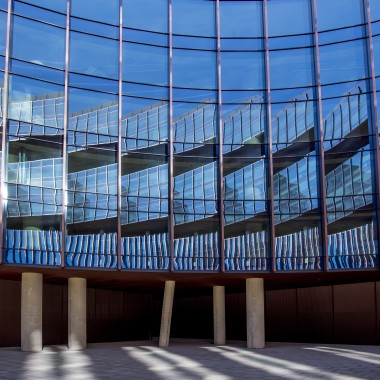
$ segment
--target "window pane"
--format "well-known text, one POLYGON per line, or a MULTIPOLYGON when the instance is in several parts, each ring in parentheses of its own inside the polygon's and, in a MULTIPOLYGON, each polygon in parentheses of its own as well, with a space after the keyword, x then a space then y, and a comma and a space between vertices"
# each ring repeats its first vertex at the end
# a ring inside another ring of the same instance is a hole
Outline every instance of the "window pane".
POLYGON ((118 25, 119 23, 119 0, 71 0, 71 15, 81 17, 87 19, 118 25))
POLYGON ((168 0, 123 0, 123 26, 126 27, 147 30, 162 32, 168 32, 168 27, 169 23, 168 18, 168 0))
POLYGON ((130 43, 123 43, 123 80, 134 82, 153 84, 166 85, 168 84, 169 67, 168 69, 169 52, 168 49, 159 47, 148 46, 130 43))
POLYGON ((259 37, 263 35, 262 6, 262 2, 230 1, 224 1, 220 2, 220 15, 221 37, 259 37))
POLYGON ((363 8, 363 4, 362 0, 317 0, 318 28, 320 31, 355 25, 360 24, 364 22, 363 8))
POLYGON ((216 32, 215 19, 215 2, 204 0, 173 0, 172 4, 173 20, 173 33, 176 34, 203 36, 215 36, 216 32))
POLYGON ((63 29, 51 26, 19 17, 14 16, 13 21, 13 28, 12 53, 12 57, 32 62, 36 64, 45 65, 61 69, 65 68, 64 67, 65 41, 65 30, 63 29))
POLYGON ((75 32, 71 32, 70 37, 70 71, 103 77, 118 79, 118 71, 119 51, 118 42, 116 41, 75 32))
POLYGON ((308 33, 312 31, 311 24, 310 0, 272 0, 267 2, 268 10, 268 20, 269 36, 275 36, 308 33))

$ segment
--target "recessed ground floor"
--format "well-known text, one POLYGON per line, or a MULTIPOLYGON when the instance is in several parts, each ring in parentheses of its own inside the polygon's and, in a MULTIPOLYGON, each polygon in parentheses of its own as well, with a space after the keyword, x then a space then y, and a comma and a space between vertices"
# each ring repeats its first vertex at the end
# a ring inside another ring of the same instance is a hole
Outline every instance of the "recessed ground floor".
POLYGON ((2 266, 0 270, 0 347, 22 347, 27 350, 36 351, 48 345, 64 345, 74 349, 80 349, 91 343, 144 340, 156 342, 156 346, 170 346, 175 339, 205 339, 218 345, 231 341, 244 341, 249 348, 262 347, 268 342, 302 342, 328 344, 357 344, 380 345, 380 271, 292 273, 267 273, 258 275, 250 273, 178 273, 156 272, 144 273, 112 271, 94 271, 2 266))

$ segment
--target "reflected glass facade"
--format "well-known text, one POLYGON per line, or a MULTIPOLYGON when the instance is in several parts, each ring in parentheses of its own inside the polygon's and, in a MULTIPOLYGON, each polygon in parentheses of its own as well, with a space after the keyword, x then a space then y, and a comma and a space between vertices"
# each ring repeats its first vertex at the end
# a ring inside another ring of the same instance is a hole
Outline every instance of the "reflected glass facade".
POLYGON ((74 268, 110 268, 128 271, 171 271, 256 272, 379 269, 380 149, 379 145, 380 55, 380 9, 379 0, 265 0, 261 1, 193 0, 0 0, 1 197, 1 264, 74 268))

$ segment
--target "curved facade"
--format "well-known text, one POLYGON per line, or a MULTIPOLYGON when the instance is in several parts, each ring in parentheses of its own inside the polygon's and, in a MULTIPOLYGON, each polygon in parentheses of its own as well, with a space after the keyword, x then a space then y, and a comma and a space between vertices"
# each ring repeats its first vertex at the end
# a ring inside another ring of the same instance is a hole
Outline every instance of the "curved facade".
POLYGON ((193 0, 0 0, 1 195, 2 227, 0 234, 2 267, 109 269, 124 272, 138 271, 240 273, 256 275, 277 272, 367 271, 379 268, 380 147, 379 142, 380 38, 380 4, 378 0, 265 0, 261 1, 193 0))
POLYGON ((376 1, 347 0, 229 1, 176 0, 91 2, 62 0, 53 2, 29 1, 1 1, 0 62, 2 72, 2 153, 1 202, 3 210, 2 263, 137 270, 212 271, 295 271, 378 268, 377 198, 379 194, 377 84, 380 73, 380 11, 376 1))

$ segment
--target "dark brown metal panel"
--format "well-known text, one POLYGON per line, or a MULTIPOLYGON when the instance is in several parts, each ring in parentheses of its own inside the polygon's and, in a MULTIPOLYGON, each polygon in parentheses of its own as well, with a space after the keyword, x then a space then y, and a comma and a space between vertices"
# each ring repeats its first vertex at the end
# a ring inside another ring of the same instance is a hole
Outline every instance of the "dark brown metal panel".
POLYGON ((119 290, 92 289, 90 288, 87 293, 87 326, 88 342, 99 342, 116 341, 139 340, 150 339, 151 335, 151 320, 152 298, 150 294, 142 293, 135 293, 119 290))
POLYGON ((123 293, 123 325, 122 332, 123 340, 133 340, 150 339, 152 336, 152 317, 152 298, 150 294, 126 292, 123 293))
POLYGON ((333 340, 333 297, 332 286, 322 286, 324 287, 301 288, 297 290, 297 340, 302 342, 325 343, 331 343, 333 340))
POLYGON ((0 346, 6 347, 15 346, 21 346, 21 282, 17 281, 1 280, 0 283, 0 335, 0 346))
POLYGON ((196 296, 178 296, 174 299, 172 316, 171 333, 171 337, 178 338, 213 339, 213 300, 212 295, 200 295, 196 296))
POLYGON ((375 289, 373 281, 368 283, 341 285, 333 285, 334 299, 334 335, 335 343, 364 344, 376 344, 376 321, 375 298, 375 289))
POLYGON ((288 289, 284 290, 267 291, 265 294, 265 323, 266 341, 296 341, 297 333, 297 294, 296 289, 288 289))
POLYGON ((63 344, 67 344, 67 329, 68 321, 67 298, 67 286, 62 285, 48 284, 45 283, 43 287, 43 345, 63 344))
POLYGON ((226 318, 226 340, 241 340, 245 341, 247 339, 246 316, 246 298, 245 293, 237 293, 233 294, 226 294, 225 300, 226 318))
POLYGON ((88 304, 87 323, 87 338, 89 343, 94 342, 119 341, 123 340, 120 333, 123 323, 123 292, 118 290, 90 289, 87 304, 88 304))
POLYGON ((376 344, 380 344, 380 282, 376 282, 375 284, 375 288, 376 316, 376 335, 377 339, 376 344))

